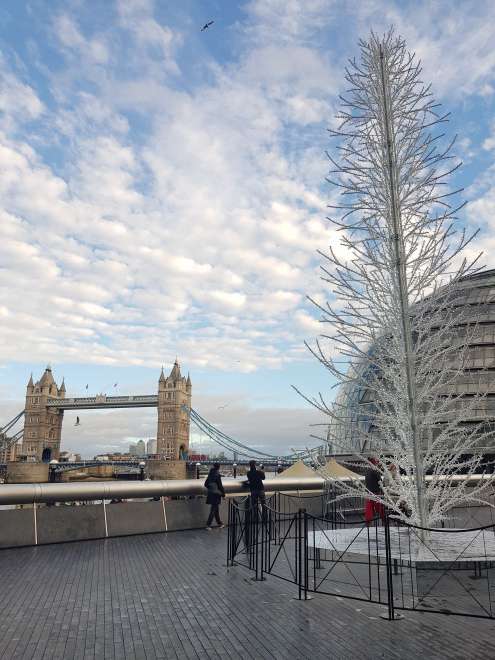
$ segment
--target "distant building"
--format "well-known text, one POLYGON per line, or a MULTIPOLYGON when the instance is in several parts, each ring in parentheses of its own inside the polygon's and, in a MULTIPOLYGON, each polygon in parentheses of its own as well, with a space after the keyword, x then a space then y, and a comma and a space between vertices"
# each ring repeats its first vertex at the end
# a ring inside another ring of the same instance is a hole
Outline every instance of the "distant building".
POLYGON ((62 462, 81 462, 81 455, 77 453, 69 451, 61 451, 59 457, 59 461, 62 462))
POLYGON ((137 443, 130 444, 129 447, 129 454, 140 457, 145 456, 146 452, 146 446, 144 440, 140 439, 137 443))
POLYGON ((0 449, 0 463, 5 463, 17 460, 17 456, 21 453, 21 443, 15 443, 8 447, 0 449))
POLYGON ((209 454, 190 453, 188 457, 188 460, 192 462, 206 462, 210 460, 209 454))
POLYGON ((120 453, 111 453, 101 454, 93 457, 95 461, 105 461, 118 462, 120 461, 125 462, 131 460, 136 460, 137 456, 130 453, 120 453))
POLYGON ((155 438, 151 438, 147 440, 146 450, 146 454, 148 455, 157 453, 157 441, 155 438))

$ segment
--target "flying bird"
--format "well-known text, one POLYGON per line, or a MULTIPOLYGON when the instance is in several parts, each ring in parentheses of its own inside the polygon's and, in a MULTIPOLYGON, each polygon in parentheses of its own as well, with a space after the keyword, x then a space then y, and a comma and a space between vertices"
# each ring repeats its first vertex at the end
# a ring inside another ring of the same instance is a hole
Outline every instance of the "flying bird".
POLYGON ((214 20, 207 22, 201 29, 200 31, 202 32, 208 29, 214 22, 214 20))
POLYGON ((117 387, 118 383, 115 383, 114 386, 114 388, 117 387))
POLYGON ((85 389, 87 390, 89 386, 89 384, 86 384, 85 389))
POLYGON ((231 402, 226 403, 225 405, 219 406, 218 405, 218 409, 224 409, 228 406, 229 406, 231 402))

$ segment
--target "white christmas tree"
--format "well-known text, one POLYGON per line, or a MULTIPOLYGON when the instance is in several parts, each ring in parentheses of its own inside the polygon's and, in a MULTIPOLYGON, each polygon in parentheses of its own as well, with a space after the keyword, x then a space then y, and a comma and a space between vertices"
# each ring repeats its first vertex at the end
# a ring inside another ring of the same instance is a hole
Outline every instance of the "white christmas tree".
POLYGON ((423 527, 437 526, 451 508, 461 503, 485 501, 489 478, 475 484, 457 478, 460 473, 479 473, 481 457, 475 449, 485 444, 487 432, 480 424, 464 424, 465 420, 475 419, 485 394, 485 374, 479 374, 475 395, 465 396, 459 383, 469 358, 469 344, 477 329, 478 309, 464 303, 465 278, 476 273, 478 259, 465 260, 466 247, 473 238, 457 227, 455 192, 449 186, 449 178, 459 166, 451 154, 452 141, 442 148, 442 125, 447 121, 421 78, 421 68, 414 54, 408 53, 404 40, 391 31, 381 39, 372 33, 367 41, 360 41, 361 60, 351 61, 345 75, 350 89, 341 99, 340 128, 331 132, 339 141, 334 155, 329 155, 332 167, 329 181, 340 189, 342 201, 333 208, 338 217, 330 219, 340 232, 341 246, 324 254, 323 277, 335 297, 335 304, 318 305, 328 329, 311 349, 340 385, 342 394, 332 406, 321 397, 309 400, 331 418, 328 440, 338 447, 343 428, 352 435, 356 446, 375 459, 382 479, 382 494, 370 494, 362 481, 341 481, 341 496, 362 495, 383 503, 398 516, 423 527))

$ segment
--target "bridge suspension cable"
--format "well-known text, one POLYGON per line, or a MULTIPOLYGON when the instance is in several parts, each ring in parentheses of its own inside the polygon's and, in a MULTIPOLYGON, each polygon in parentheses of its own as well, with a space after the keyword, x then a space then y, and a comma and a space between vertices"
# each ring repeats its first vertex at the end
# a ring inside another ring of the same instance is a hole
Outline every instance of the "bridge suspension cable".
POLYGON ((23 410, 19 413, 3 427, 0 428, 0 436, 6 434, 21 418, 24 414, 26 410, 23 410))
POLYGON ((261 460, 294 460, 308 458, 314 451, 318 451, 319 447, 314 449, 296 452, 286 455, 278 456, 254 449, 245 444, 238 441, 224 433, 210 423, 195 410, 184 406, 189 414, 191 421, 213 441, 228 450, 244 456, 261 460))
POLYGON ((23 410, 14 417, 14 418, 7 423, 4 427, 0 428, 0 451, 8 450, 15 444, 23 437, 23 429, 21 429, 11 436, 7 436, 7 434, 23 416, 25 411, 23 410))

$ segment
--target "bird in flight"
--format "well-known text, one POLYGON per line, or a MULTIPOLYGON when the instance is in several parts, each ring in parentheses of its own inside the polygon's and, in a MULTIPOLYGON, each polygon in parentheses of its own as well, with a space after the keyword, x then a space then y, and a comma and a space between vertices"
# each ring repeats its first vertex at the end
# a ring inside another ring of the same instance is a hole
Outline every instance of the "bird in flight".
POLYGON ((229 406, 231 402, 226 403, 225 405, 219 406, 218 405, 218 409, 224 409, 228 406, 229 406))
POLYGON ((202 32, 207 30, 214 22, 214 20, 213 20, 204 24, 200 31, 202 32))

